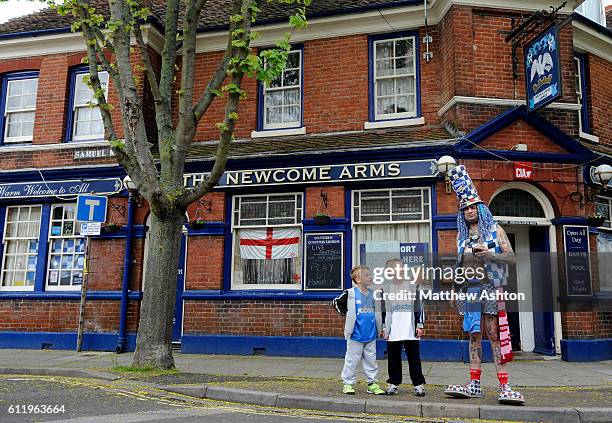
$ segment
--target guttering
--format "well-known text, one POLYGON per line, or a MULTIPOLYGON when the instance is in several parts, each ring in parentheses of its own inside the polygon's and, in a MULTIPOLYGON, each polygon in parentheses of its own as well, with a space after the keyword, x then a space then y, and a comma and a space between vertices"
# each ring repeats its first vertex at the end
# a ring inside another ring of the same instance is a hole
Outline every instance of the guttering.
POLYGON ((67 27, 57 28, 18 32, 12 33, 8 33, 0 34, 0 39, 6 39, 26 37, 35 37, 47 35, 53 35, 63 33, 67 33, 71 32, 71 27, 69 26, 67 27))
POLYGON ((127 331, 126 327, 127 323, 127 311, 129 299, 129 284, 132 265, 132 256, 133 222, 135 207, 135 202, 133 194, 129 192, 128 203, 128 214, 126 240, 125 244, 124 265, 122 283, 120 310, 120 323, 118 341, 116 348, 116 353, 121 353, 125 351, 127 342, 127 331))

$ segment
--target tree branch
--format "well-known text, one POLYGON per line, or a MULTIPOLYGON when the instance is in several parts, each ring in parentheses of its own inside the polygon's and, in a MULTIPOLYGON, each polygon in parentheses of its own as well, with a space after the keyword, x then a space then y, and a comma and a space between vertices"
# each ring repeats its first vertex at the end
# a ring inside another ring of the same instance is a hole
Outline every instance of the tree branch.
MULTIPOLYGON (((228 42, 224 55, 207 86, 204 92, 198 100, 193 110, 194 119, 197 124, 202 118, 208 109, 210 105, 216 96, 216 94, 223 83, 227 75, 227 71, 234 49, 232 45, 234 38, 232 34, 235 29, 237 29, 239 24, 230 22, 228 42)), ((242 1, 234 1, 232 15, 241 13, 242 1)))
POLYGON ((141 58, 144 64, 144 68, 151 90, 153 96, 156 104, 161 97, 159 89, 159 83, 150 61, 150 58, 147 47, 145 44, 143 39, 141 27, 139 23, 134 24, 134 33, 136 41, 140 51, 141 58))
POLYGON ((167 0, 166 13, 164 25, 164 45, 161 56, 162 61, 159 84, 160 98, 160 103, 158 107, 156 104, 156 113, 158 121, 160 135, 159 140, 161 152, 163 139, 168 133, 173 130, 172 119, 172 100, 176 61, 177 54, 176 50, 179 7, 180 0, 167 0))
POLYGON ((140 191, 150 203, 153 198, 165 199, 160 185, 154 158, 151 152, 150 144, 147 139, 146 127, 142 110, 142 104, 135 83, 131 63, 131 34, 129 29, 131 24, 129 7, 124 0, 116 0, 109 2, 112 19, 116 20, 121 23, 114 33, 115 56, 117 63, 117 69, 120 76, 120 102, 125 138, 125 152, 132 160, 132 166, 136 163, 138 170, 135 175, 131 175, 136 185, 144 189, 140 191))
MULTIPOLYGON (((219 144, 217 149, 215 162, 209 175, 203 182, 188 190, 183 199, 183 204, 187 205, 203 196, 210 191, 217 184, 223 173, 226 165, 230 144, 233 139, 233 135, 237 116, 237 110, 241 94, 240 88, 243 79, 244 73, 239 63, 231 67, 228 73, 231 73, 231 84, 238 89, 228 91, 228 98, 225 110, 225 116, 224 121, 220 128, 220 137, 219 144)), ((245 59, 250 51, 249 45, 252 19, 252 14, 250 8, 253 0, 234 0, 234 11, 238 6, 243 17, 241 25, 244 30, 236 39, 247 42, 241 47, 235 47, 230 43, 232 49, 239 62, 245 59)))

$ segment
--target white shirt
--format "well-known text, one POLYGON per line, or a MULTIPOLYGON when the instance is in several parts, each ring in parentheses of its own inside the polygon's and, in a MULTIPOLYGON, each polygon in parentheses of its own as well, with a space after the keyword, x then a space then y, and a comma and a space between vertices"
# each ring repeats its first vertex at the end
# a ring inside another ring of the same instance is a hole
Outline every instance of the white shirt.
MULTIPOLYGON (((407 300, 395 300, 386 302, 386 311, 387 315, 392 313, 391 323, 391 327, 387 328, 389 341, 417 340, 415 332, 414 311, 414 301, 407 300)), ((405 282, 400 285, 392 283, 389 286, 390 291, 396 293, 403 291, 407 291, 412 293, 416 293, 416 285, 408 282, 405 282)))

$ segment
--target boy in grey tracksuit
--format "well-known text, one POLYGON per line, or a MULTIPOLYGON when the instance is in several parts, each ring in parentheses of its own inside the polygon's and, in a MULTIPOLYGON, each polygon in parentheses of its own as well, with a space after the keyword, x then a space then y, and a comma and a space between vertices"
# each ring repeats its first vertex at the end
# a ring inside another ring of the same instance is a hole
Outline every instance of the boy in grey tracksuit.
POLYGON ((385 394, 376 381, 378 370, 376 359, 376 341, 382 330, 382 318, 374 297, 374 293, 369 287, 372 283, 372 274, 367 266, 359 266, 352 269, 351 278, 355 286, 347 290, 343 295, 347 295, 347 308, 344 333, 347 344, 347 348, 344 365, 341 376, 344 383, 343 394, 355 394, 354 386, 356 382, 356 371, 360 360, 367 378, 368 386, 367 392, 377 395, 385 394))

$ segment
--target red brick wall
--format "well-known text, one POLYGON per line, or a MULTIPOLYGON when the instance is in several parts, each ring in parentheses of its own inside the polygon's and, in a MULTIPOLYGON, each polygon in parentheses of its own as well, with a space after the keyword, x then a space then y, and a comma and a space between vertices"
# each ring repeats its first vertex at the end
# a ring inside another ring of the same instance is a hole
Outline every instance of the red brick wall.
POLYGON ((89 264, 91 273, 89 277, 88 285, 88 289, 93 291, 100 290, 121 290, 124 262, 125 238, 118 238, 116 239, 92 239, 92 244, 89 264))
POLYGON ((518 121, 491 136, 479 144, 479 146, 486 149, 501 150, 512 150, 514 146, 520 142, 527 144, 528 151, 534 152, 558 153, 563 154, 567 152, 557 144, 523 121, 518 121))
POLYGON ((320 212, 328 215, 332 217, 344 217, 345 213, 345 191, 343 186, 327 186, 323 187, 312 187, 306 188, 306 207, 305 214, 306 218, 311 218, 320 212), (326 209, 321 196, 321 192, 327 195, 328 205, 326 209))
MULTIPOLYGON (((25 300, 0 301, 0 331, 40 332, 72 332, 77 331, 79 310, 79 301, 63 301, 47 300, 41 301, 25 300)), ((91 300, 86 303, 85 314, 85 332, 117 332, 119 325, 119 317, 120 301, 111 301, 91 300)))
POLYGON ((225 219, 225 193, 221 192, 214 192, 206 195, 201 199, 203 205, 201 205, 196 202, 192 203, 188 208, 187 212, 190 221, 198 218, 210 222, 223 222, 225 219))
POLYGON ((190 290, 220 290, 223 286, 223 260, 224 236, 192 236, 188 238, 187 263, 185 289, 190 290))
POLYGON ((612 97, 610 94, 610 87, 612 84, 612 63, 609 62, 597 56, 590 54, 588 57, 588 64, 590 76, 589 85, 587 88, 590 99, 591 112, 590 116, 592 129, 594 134, 599 137, 602 144, 612 145, 612 119, 609 118, 612 114, 612 97))
POLYGON ((328 302, 282 301, 263 301, 259 300, 243 301, 186 301, 184 312, 184 334, 228 334, 258 336, 343 336, 344 318, 331 308, 328 302))

